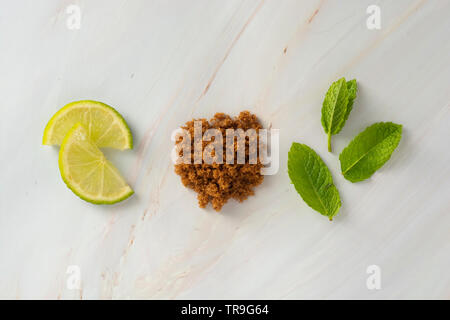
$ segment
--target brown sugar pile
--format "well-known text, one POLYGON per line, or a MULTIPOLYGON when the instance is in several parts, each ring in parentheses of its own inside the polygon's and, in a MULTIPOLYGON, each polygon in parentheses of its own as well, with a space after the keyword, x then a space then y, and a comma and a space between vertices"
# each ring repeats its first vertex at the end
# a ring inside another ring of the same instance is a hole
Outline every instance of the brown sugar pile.
MULTIPOLYGON (((254 194, 254 188, 262 183, 264 177, 260 172, 263 166, 258 155, 257 162, 253 164, 249 164, 249 137, 246 137, 245 144, 245 155, 246 159, 245 164, 238 164, 236 160, 237 158, 237 142, 234 143, 234 160, 233 164, 226 164, 226 140, 225 129, 241 129, 245 131, 249 129, 255 129, 256 133, 263 128, 256 116, 247 111, 243 111, 234 119, 227 115, 222 113, 217 113, 213 118, 208 121, 205 119, 196 119, 202 122, 202 129, 203 133, 210 128, 218 129, 222 132, 223 142, 223 163, 201 164, 196 164, 179 163, 175 164, 175 173, 179 175, 183 184, 187 187, 197 192, 199 205, 202 208, 206 207, 210 201, 215 211, 220 211, 222 207, 228 200, 232 198, 241 202, 254 194)), ((194 120, 188 122, 181 128, 188 131, 193 138, 194 136, 194 120)), ((194 159, 194 140, 192 137, 191 146, 191 159, 194 159)), ((203 151, 206 146, 214 140, 210 141, 202 141, 203 151)), ((176 143, 177 145, 181 144, 182 138, 179 138, 176 143)), ((178 154, 182 156, 182 150, 178 154)))

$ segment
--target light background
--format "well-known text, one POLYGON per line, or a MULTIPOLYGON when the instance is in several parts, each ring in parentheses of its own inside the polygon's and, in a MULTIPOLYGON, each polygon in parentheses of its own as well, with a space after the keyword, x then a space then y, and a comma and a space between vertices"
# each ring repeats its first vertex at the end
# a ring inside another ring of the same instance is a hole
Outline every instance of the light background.
POLYGON ((0 298, 88 299, 99 298, 280 298, 358 298, 362 299, 399 298, 450 298, 450 145, 450 0, 406 1, 293 1, 222 0, 162 1, 132 0, 124 1, 0 1, 0 151, 0 298), (170 162, 171 131, 194 117, 211 117, 216 111, 235 115, 245 108, 257 114, 264 123, 280 129, 280 168, 277 175, 267 177, 255 196, 240 204, 231 200, 220 213, 197 208, 196 195, 183 187, 170 162), (48 119, 64 104, 79 99, 96 99, 117 107, 132 128, 136 148, 126 152, 107 151, 107 156, 117 165, 137 193, 128 201, 112 206, 94 206, 79 199, 62 183, 57 164, 58 149, 41 145, 42 133, 48 119), (294 140, 312 146, 330 167, 344 205, 333 223, 306 206, 290 184, 286 169, 287 151, 294 140), (404 124, 404 137, 390 161, 369 180, 354 185, 340 175, 338 154, 358 132, 378 120, 404 124), (321 102, 330 83, 342 76, 358 79, 359 90, 354 109, 343 131, 333 138, 334 154, 326 152, 326 138, 320 123, 321 102), (366 29, 366 8, 373 3, 381 7, 381 30, 366 29), (367 290, 367 266, 377 264, 382 271, 382 290, 367 290), (81 29, 68 30, 66 8, 73 3, 81 8, 81 29), (81 269, 81 290, 68 290, 66 269, 73 264, 81 269))

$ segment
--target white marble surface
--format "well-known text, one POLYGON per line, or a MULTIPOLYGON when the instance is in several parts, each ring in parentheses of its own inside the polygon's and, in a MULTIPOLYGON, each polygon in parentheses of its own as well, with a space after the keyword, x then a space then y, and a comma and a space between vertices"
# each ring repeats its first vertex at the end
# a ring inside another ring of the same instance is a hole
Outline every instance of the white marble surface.
POLYGON ((322 298, 333 299, 450 298, 450 143, 450 0, 411 1, 345 1, 323 0, 293 1, 222 0, 22 1, 0 1, 0 133, 0 298, 88 299, 131 298, 159 299, 204 298, 322 298), (184 188, 174 173, 170 159, 170 132, 192 117, 209 117, 220 111, 234 115, 246 107, 268 124, 280 129, 280 169, 277 175, 267 177, 255 196, 243 203, 229 202, 221 213, 197 208, 196 194, 184 188), (62 183, 57 164, 57 149, 40 145, 44 126, 53 113, 70 101, 89 98, 104 101, 116 107, 130 124, 136 144, 133 151, 107 153, 137 192, 129 201, 113 206, 94 206, 79 199, 62 183), (286 172, 287 151, 293 141, 306 143, 318 151, 332 171, 344 203, 340 214, 332 223, 309 208, 294 191, 286 172), (352 185, 339 174, 338 154, 354 136, 369 124, 379 121, 393 121, 404 125, 404 137, 390 161, 368 181, 352 185), (358 79, 360 91, 353 111, 342 133, 333 138, 334 154, 326 152, 326 139, 320 123, 321 102, 330 83, 341 76, 358 79), (366 29, 366 8, 372 3, 381 7, 381 30, 366 29), (81 8, 81 29, 68 30, 66 8, 73 3, 81 8), (378 265, 381 269, 381 290, 367 290, 367 266, 378 265), (81 272, 81 290, 67 288, 67 267, 77 265, 81 272))

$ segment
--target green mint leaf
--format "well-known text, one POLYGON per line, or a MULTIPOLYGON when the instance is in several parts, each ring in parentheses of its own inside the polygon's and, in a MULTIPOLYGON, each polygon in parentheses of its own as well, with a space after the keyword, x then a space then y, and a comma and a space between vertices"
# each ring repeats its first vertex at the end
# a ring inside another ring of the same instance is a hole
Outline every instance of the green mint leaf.
POLYGON ((352 182, 356 182, 364 180, 370 177, 390 159, 391 155, 398 145, 401 139, 402 133, 402 126, 391 122, 382 122, 371 125, 353 139, 350 143, 342 152, 339 157, 340 160, 342 173, 346 179, 352 182))
POLYGON ((336 215, 341 205, 339 193, 333 182, 331 174, 327 166, 315 151, 305 145, 293 142, 288 155, 288 173, 291 181, 302 198, 310 207, 332 220, 332 217, 336 215))
POLYGON ((342 128, 341 124, 345 121, 347 115, 347 107, 349 99, 349 92, 345 78, 341 78, 332 84, 328 90, 324 99, 322 109, 322 116, 321 121, 325 132, 328 136, 328 151, 332 152, 331 151, 331 136, 337 134, 342 128))
POLYGON ((357 86, 356 79, 351 80, 346 82, 347 86, 348 94, 348 102, 345 116, 343 121, 341 122, 340 127, 337 133, 339 133, 344 126, 346 122, 353 107, 354 99, 356 98, 357 90, 357 86))

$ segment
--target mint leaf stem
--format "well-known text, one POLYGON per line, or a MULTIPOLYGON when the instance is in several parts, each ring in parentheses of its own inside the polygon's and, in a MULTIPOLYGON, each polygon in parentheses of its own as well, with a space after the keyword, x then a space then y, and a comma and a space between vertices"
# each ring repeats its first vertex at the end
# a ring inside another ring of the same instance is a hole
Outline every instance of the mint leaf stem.
POLYGON ((331 133, 328 133, 328 151, 331 152, 332 152, 331 143, 331 133))

